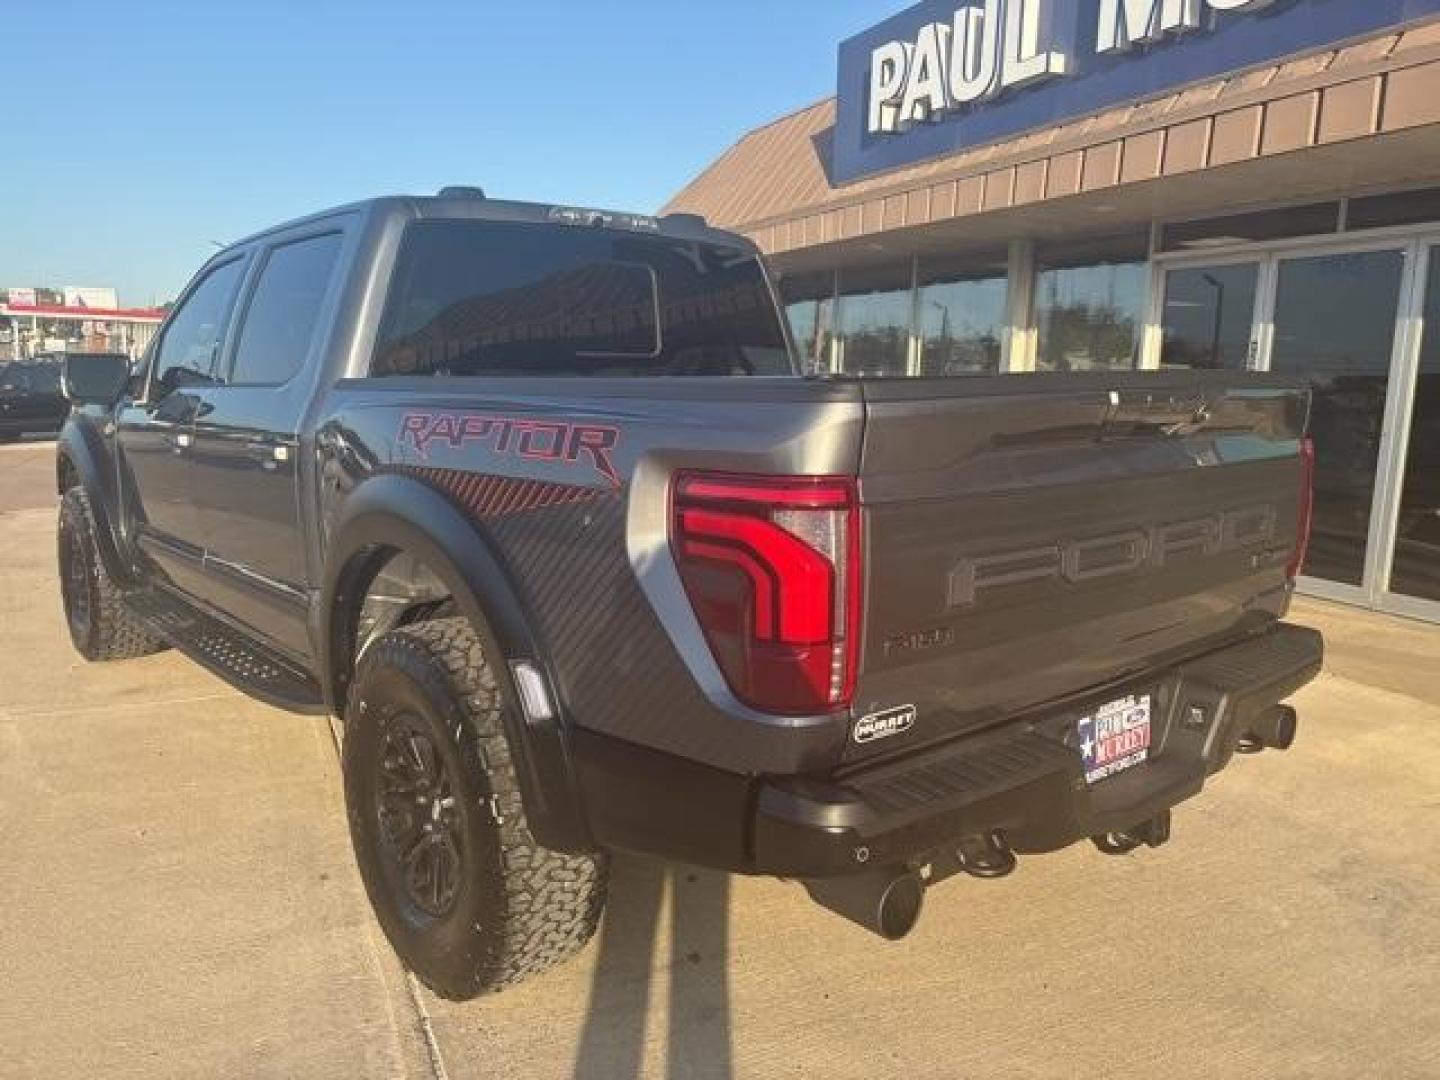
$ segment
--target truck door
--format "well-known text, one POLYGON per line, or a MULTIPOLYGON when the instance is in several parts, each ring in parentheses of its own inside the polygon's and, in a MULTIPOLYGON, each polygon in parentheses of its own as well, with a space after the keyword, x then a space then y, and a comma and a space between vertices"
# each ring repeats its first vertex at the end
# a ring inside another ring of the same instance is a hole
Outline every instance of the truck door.
POLYGON ((308 474, 303 465, 301 434, 306 411, 314 396, 324 310, 333 285, 343 234, 332 230, 282 241, 263 252, 249 292, 241 305, 228 372, 201 393, 194 426, 195 513, 205 553, 205 598, 295 654, 308 655, 310 649, 305 618, 309 579, 302 484, 308 474))
POLYGON ((198 393, 213 380, 227 326, 244 273, 246 257, 240 256, 210 267, 192 285, 161 332, 141 399, 123 402, 117 411, 117 435, 138 546, 180 587, 191 592, 199 583, 203 547, 199 540, 191 477, 191 448, 198 393))

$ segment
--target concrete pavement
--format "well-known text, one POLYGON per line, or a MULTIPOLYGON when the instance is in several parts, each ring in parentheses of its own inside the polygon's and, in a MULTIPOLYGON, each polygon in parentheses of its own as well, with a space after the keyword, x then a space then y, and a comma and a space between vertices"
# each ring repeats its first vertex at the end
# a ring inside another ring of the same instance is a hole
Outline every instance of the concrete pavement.
POLYGON ((49 483, 52 446, 0 446, 0 506, 29 508, 0 512, 0 860, 0 1077, 431 1077, 417 1011, 401 970, 372 920, 350 856, 336 759, 325 719, 290 715, 250 701, 174 652, 117 664, 87 665, 69 648, 54 578, 54 498, 49 483))
MULTIPOLYGON (((1083 848, 1026 860, 1002 882, 950 881, 932 892, 915 935, 888 945, 813 907, 800 887, 618 858, 609 912, 597 940, 573 963, 501 996, 459 1006, 421 996, 450 1078, 847 1077, 1440 1077, 1440 629, 1306 602, 1295 615, 1324 629, 1333 644, 1329 672, 1298 698, 1303 726, 1294 752, 1243 759, 1177 814, 1170 846, 1117 859, 1083 848)), ((348 851, 337 769, 324 723, 249 702, 175 654, 98 667, 77 660, 65 637, 53 575, 53 497, 45 486, 49 446, 0 447, 0 564, 0 1076, 434 1076, 416 1005, 367 909, 348 851)))

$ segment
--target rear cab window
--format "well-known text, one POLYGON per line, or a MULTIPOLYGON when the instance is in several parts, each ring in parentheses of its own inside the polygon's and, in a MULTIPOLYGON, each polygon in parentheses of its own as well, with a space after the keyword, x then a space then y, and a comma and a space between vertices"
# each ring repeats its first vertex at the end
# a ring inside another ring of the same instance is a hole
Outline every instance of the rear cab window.
POLYGON ((440 375, 559 376, 596 375, 792 375, 794 370, 774 300, 757 257, 741 249, 670 238, 551 224, 446 220, 412 223, 402 242, 370 372, 375 376, 440 375))

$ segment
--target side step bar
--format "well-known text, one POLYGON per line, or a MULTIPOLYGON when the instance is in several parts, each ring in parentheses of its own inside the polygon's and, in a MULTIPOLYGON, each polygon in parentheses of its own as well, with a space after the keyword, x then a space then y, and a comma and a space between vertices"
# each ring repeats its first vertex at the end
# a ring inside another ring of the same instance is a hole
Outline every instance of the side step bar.
POLYGON ((281 709, 302 714, 325 714, 327 710, 321 690, 314 678, 298 666, 218 618, 157 587, 132 592, 126 596, 126 605, 152 630, 179 651, 246 694, 281 709))

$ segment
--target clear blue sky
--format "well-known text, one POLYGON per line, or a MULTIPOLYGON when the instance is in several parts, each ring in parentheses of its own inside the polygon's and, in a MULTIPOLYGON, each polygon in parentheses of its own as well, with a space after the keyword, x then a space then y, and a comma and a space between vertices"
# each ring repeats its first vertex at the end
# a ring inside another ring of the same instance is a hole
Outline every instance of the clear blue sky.
POLYGON ((168 299, 219 241, 322 207, 381 193, 430 192, 447 183, 478 183, 497 196, 652 211, 746 130, 833 92, 838 41, 905 7, 906 0, 437 0, 332 3, 327 0, 39 0, 6 4, 0 64, 9 118, 0 151, 0 285, 115 285, 128 304, 168 299))

